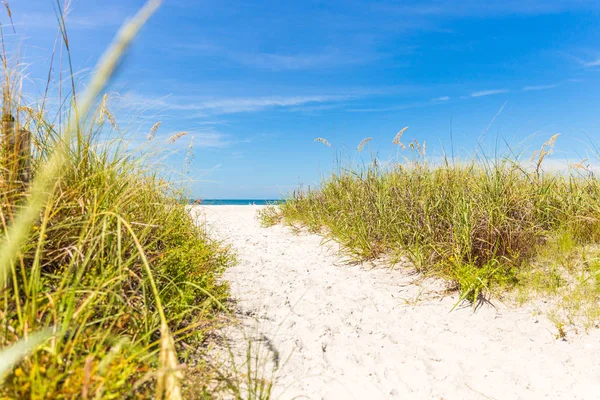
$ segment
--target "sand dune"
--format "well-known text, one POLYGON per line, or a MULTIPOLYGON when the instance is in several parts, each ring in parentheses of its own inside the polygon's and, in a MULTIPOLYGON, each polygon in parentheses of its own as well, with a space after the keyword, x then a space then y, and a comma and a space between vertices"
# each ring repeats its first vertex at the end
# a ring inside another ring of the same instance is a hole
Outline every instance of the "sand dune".
POLYGON ((512 309, 497 303, 493 306, 483 306, 474 314, 469 306, 449 312, 457 300, 456 296, 441 296, 442 285, 432 281, 416 284, 414 275, 400 269, 347 265, 331 246, 323 246, 321 237, 305 233, 298 235, 286 227, 261 228, 255 217, 257 206, 207 206, 193 208, 192 212, 207 223, 214 235, 231 243, 237 251, 240 263, 225 274, 241 312, 257 321, 250 324, 247 316, 245 324, 263 335, 279 353, 280 366, 274 397, 284 399, 299 398, 322 399, 597 399, 600 395, 600 335, 598 331, 570 337, 568 341, 556 339, 554 326, 542 315, 535 316, 533 308, 512 309))

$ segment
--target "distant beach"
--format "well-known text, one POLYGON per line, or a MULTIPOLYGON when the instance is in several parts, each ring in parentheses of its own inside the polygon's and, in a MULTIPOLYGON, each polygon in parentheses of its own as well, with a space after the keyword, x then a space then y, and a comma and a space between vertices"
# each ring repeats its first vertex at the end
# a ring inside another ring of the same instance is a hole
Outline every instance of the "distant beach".
POLYGON ((212 205, 266 205, 270 204, 281 203, 285 201, 281 199, 222 199, 201 199, 195 200, 191 199, 191 204, 212 205))

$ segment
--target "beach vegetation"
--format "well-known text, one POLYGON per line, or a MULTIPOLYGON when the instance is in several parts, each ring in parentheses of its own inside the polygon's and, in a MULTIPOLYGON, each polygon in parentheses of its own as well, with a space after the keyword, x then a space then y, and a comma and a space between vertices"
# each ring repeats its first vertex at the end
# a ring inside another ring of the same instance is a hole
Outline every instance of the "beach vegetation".
MULTIPOLYGON (((105 92, 124 54, 139 30, 159 6, 160 1, 151 0, 120 31, 111 47, 101 59, 83 93, 78 93, 74 70, 61 75, 57 85, 66 90, 52 90, 53 75, 49 72, 43 97, 31 102, 23 91, 24 65, 2 53, 2 122, 0 164, 0 398, 155 398, 159 399, 210 398, 224 391, 239 399, 243 384, 255 389, 243 392, 255 398, 268 398, 271 383, 255 373, 244 378, 207 356, 220 327, 228 322, 228 286, 219 276, 236 261, 231 248, 209 237, 180 199, 185 198, 186 188, 170 179, 171 172, 157 166, 155 154, 148 154, 143 146, 127 146, 129 139, 120 129, 105 92)), ((54 51, 52 61, 58 63, 62 53, 70 61, 67 28, 61 5, 57 3, 58 26, 64 52, 54 51)), ((141 140, 155 140, 160 123, 156 123, 141 140)), ((173 143, 185 134, 176 134, 167 140, 173 143)))
MULTIPOLYGON (((570 321, 582 316, 586 326, 598 326, 600 314, 599 266, 600 220, 600 181, 587 162, 570 165, 567 171, 544 170, 544 162, 551 155, 559 135, 552 136, 525 162, 512 151, 509 156, 486 157, 477 153, 463 161, 446 156, 433 160, 427 156, 426 143, 413 140, 404 144, 405 127, 393 139, 391 145, 397 147, 397 156, 383 163, 374 154, 368 162, 343 162, 338 152, 334 154, 336 164, 332 172, 324 176, 319 186, 307 189, 299 186, 282 204, 262 212, 264 225, 282 222, 297 227, 303 227, 340 243, 345 254, 352 260, 363 261, 386 257, 395 262, 405 260, 420 273, 446 279, 449 289, 458 291, 461 300, 471 301, 475 305, 496 295, 502 296, 518 290, 521 302, 539 295, 554 295, 559 308, 570 310, 564 318, 570 321)), ((364 148, 364 139, 358 149, 364 148)))

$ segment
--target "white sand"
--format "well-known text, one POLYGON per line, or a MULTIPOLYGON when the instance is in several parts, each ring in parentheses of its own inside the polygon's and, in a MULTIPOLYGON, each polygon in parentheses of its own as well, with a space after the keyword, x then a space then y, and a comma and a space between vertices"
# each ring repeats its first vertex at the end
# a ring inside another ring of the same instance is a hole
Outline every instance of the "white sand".
POLYGON ((259 330, 280 353, 281 363, 274 398, 347 399, 600 399, 600 331, 571 336, 566 342, 555 338, 556 328, 543 316, 537 316, 528 308, 512 309, 499 304, 481 307, 475 314, 469 306, 450 312, 457 296, 443 296, 430 290, 437 285, 411 283, 415 277, 400 269, 374 268, 346 265, 329 247, 321 245, 322 237, 306 234, 295 235, 288 227, 261 228, 255 217, 257 206, 207 206, 194 208, 193 213, 204 214, 212 234, 231 243, 238 253, 240 263, 225 274, 242 312, 257 319, 259 330))

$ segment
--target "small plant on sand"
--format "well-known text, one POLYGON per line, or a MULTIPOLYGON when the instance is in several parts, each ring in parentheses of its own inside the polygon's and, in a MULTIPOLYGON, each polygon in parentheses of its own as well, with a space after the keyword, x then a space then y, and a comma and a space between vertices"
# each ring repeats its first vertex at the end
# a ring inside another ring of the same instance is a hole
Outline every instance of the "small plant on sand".
POLYGON ((280 223, 282 219, 282 215, 278 209, 276 205, 268 205, 263 208, 257 211, 257 217, 261 223, 262 227, 269 227, 280 223))

